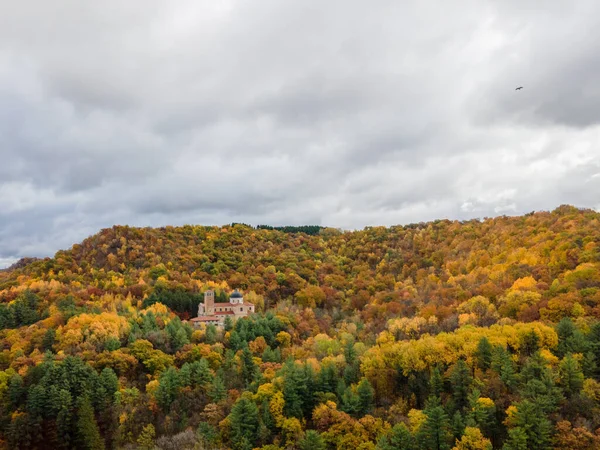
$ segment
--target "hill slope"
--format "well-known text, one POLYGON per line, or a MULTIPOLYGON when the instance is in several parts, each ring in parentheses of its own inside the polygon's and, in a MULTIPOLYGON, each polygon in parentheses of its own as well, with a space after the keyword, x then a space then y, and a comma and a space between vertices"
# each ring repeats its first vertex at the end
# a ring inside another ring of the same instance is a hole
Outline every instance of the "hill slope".
POLYGON ((353 232, 307 227, 308 234, 292 229, 253 228, 240 224, 221 227, 184 226, 155 229, 114 226, 46 259, 18 265, 0 274, 0 399, 0 442, 9 447, 32 448, 64 442, 77 447, 101 438, 109 448, 119 448, 158 435, 161 449, 186 440, 239 449, 273 443, 283 446, 304 439, 322 440, 331 448, 359 447, 388 449, 397 438, 415 442, 413 448, 429 448, 434 435, 447 442, 489 439, 496 449, 504 444, 549 446, 552 434, 589 440, 591 449, 598 443, 592 432, 600 426, 600 324, 600 214, 564 205, 552 212, 460 222, 444 220, 398 227, 373 227, 353 232), (182 320, 194 316, 203 291, 211 288, 221 297, 237 287, 262 313, 220 331, 210 327, 194 330, 182 320), (256 420, 255 426, 243 428, 244 421, 256 420))

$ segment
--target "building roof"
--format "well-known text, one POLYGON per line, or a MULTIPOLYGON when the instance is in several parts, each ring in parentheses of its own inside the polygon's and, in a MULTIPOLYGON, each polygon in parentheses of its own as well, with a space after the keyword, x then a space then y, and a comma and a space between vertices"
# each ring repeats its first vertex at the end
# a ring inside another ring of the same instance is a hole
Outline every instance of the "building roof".
POLYGON ((243 298, 242 294, 236 289, 230 296, 230 298, 243 298))
POLYGON ((214 306, 217 307, 232 307, 237 305, 230 303, 232 302, 220 302, 218 303, 214 303, 214 306))
POLYGON ((238 304, 234 304, 229 302, 223 303, 214 303, 214 307, 230 307, 235 308, 239 306, 254 306, 254 304, 247 302, 244 301, 244 302, 238 304))
POLYGON ((203 316, 199 317, 196 317, 189 320, 192 322, 202 322, 215 321, 219 321, 220 319, 219 317, 215 316, 203 316))
POLYGON ((232 311, 217 311, 216 310, 215 315, 233 315, 236 314, 232 311))

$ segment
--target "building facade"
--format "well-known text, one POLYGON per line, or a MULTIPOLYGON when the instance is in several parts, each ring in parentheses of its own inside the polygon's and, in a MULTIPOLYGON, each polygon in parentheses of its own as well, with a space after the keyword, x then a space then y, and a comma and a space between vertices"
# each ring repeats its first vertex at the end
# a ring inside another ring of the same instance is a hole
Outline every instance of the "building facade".
POLYGON ((240 317, 244 317, 254 312, 254 304, 244 301, 242 294, 237 289, 232 293, 228 303, 215 303, 215 292, 211 290, 204 293, 204 303, 200 303, 198 309, 198 317, 191 319, 190 321, 194 327, 200 327, 200 324, 210 324, 223 327, 226 317, 230 317, 234 321, 240 317))

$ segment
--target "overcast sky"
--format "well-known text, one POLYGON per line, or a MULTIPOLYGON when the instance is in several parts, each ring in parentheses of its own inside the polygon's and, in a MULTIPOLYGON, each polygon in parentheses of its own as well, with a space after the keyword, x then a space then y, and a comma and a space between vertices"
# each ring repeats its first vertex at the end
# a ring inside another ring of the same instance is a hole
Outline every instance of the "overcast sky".
POLYGON ((558 1, 516 0, 406 1, 292 0, 64 1, 0 0, 0 267, 21 256, 47 256, 115 223, 142 226, 244 222, 254 224, 317 224, 352 229, 372 225, 403 224, 440 218, 463 219, 552 209, 563 203, 600 208, 600 4, 599 0, 558 1))

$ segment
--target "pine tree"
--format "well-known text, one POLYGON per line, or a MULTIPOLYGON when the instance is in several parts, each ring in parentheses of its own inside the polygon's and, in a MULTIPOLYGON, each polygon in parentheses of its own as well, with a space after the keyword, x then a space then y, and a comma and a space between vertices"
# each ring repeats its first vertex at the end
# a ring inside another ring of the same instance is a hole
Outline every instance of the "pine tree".
POLYGON ((316 431, 312 430, 307 430, 304 436, 298 443, 298 448, 301 450, 326 450, 326 446, 324 441, 320 434, 316 431))
POLYGON ((511 389, 516 386, 516 372, 514 363, 509 353, 501 346, 495 346, 492 352, 491 368, 500 375, 500 377, 504 384, 511 389))
POLYGON ((303 413, 304 417, 310 417, 316 405, 316 399, 315 394, 317 391, 318 386, 315 374, 312 365, 305 362, 302 369, 303 372, 302 377, 302 381, 305 385, 303 404, 303 413))
POLYGON ((220 374, 216 374, 218 375, 215 377, 211 387, 208 392, 209 398, 214 402, 218 402, 226 398, 227 392, 226 387, 220 374))
POLYGON ((328 392, 335 393, 336 391, 338 381, 337 378, 337 374, 335 368, 332 363, 327 363, 321 367, 319 374, 319 390, 322 392, 328 392))
POLYGON ((465 428, 465 420, 461 412, 457 410, 454 413, 451 420, 451 428, 454 439, 459 439, 463 435, 465 428))
POLYGON ((377 450, 416 450, 417 446, 415 440, 410 431, 404 423, 398 423, 390 431, 388 435, 383 436, 377 443, 377 450))
POLYGON ((465 409, 468 404, 468 395, 472 380, 469 369, 463 359, 459 359, 454 366, 450 376, 450 380, 452 387, 452 394, 456 408, 461 411, 465 409))
POLYGON ((231 318, 230 317, 226 317, 224 323, 224 331, 227 332, 231 331, 233 328, 233 322, 231 318))
POLYGON ((423 448, 434 450, 449 450, 452 437, 449 424, 448 416, 439 402, 435 397, 430 397, 424 412, 427 417, 419 431, 418 440, 423 448))
POLYGON ((210 344, 214 344, 216 342, 217 338, 217 330, 215 326, 211 324, 209 324, 206 328, 205 335, 205 339, 206 343, 210 344))
POLYGON ((100 434, 100 432, 94 416, 94 412, 88 397, 82 397, 78 402, 77 438, 78 444, 77 448, 88 450, 104 450, 105 446, 100 434))
POLYGON ((284 411, 287 417, 295 417, 299 419, 303 418, 303 412, 304 400, 309 395, 306 391, 306 381, 293 360, 286 361, 284 368, 284 373, 283 394, 285 402, 284 411))
POLYGON ((430 395, 440 398, 442 393, 444 390, 444 382, 442 376, 438 367, 435 367, 432 371, 429 382, 430 395))
POLYGON ((173 367, 169 367, 166 371, 161 374, 158 388, 156 392, 156 399, 159 406, 166 412, 168 411, 172 403, 177 398, 181 386, 181 382, 178 371, 173 367))
POLYGON ((484 371, 490 368, 492 359, 492 347, 487 338, 485 336, 480 339, 478 344, 476 352, 477 364, 480 369, 484 371))
POLYGON ((242 378, 247 388, 253 381, 258 371, 258 367, 254 361, 253 356, 249 349, 246 345, 242 351, 241 357, 242 371, 242 378))
POLYGON ((256 404, 247 398, 241 397, 233 407, 229 416, 231 427, 231 439, 232 445, 235 450, 251 450, 254 446, 254 444, 258 437, 259 423, 259 412, 256 404))
POLYGON ((43 339, 42 344, 42 349, 45 351, 52 351, 55 340, 56 332, 53 328, 49 328, 46 332, 43 339))
POLYGON ((538 334, 533 330, 524 335, 522 339, 521 351, 522 355, 527 356, 531 356, 535 354, 540 348, 539 340, 540 341, 538 334))
POLYGON ((521 431, 515 431, 511 430, 510 436, 508 441, 510 446, 508 448, 513 449, 523 445, 523 441, 525 441, 528 449, 544 449, 549 448, 551 438, 552 426, 540 406, 528 400, 524 400, 516 405, 517 409, 514 415, 514 427, 521 431))
POLYGON ((363 378, 357 387, 357 392, 359 399, 359 404, 358 411, 360 415, 364 415, 370 412, 374 405, 375 392, 370 382, 365 378, 363 378))
POLYGON ((569 353, 561 362, 559 368, 560 380, 560 384, 566 397, 569 398, 580 392, 583 387, 584 377, 583 373, 577 361, 569 353))
POLYGON ((343 394, 342 399, 341 410, 353 416, 356 416, 360 414, 360 399, 356 392, 352 388, 351 386, 347 386, 343 394))
POLYGON ((518 427, 509 430, 509 436, 506 442, 502 448, 504 450, 530 450, 530 448, 527 444, 527 434, 522 428, 518 427))

